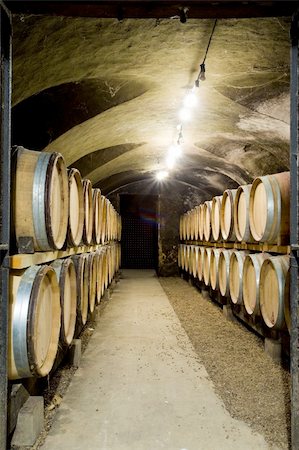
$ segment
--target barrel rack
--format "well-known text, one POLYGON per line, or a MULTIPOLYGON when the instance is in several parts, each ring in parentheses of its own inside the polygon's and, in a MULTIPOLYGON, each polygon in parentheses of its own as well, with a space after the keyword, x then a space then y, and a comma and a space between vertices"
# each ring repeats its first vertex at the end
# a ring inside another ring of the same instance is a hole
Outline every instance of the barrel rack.
POLYGON ((265 243, 260 243, 226 242, 222 241, 214 242, 209 241, 209 242, 204 241, 192 240, 182 240, 181 243, 189 245, 194 245, 214 247, 221 247, 227 249, 232 249, 245 250, 259 252, 265 252, 283 254, 290 254, 291 250, 291 246, 287 245, 282 246, 282 245, 271 244, 265 243))
POLYGON ((102 247, 109 244, 109 241, 104 244, 94 245, 88 246, 84 246, 69 248, 66 250, 59 250, 43 252, 37 252, 30 254, 24 253, 20 254, 16 254, 6 257, 5 264, 8 268, 17 270, 24 269, 32 265, 44 264, 52 261, 56 259, 65 258, 74 255, 93 252, 102 247))

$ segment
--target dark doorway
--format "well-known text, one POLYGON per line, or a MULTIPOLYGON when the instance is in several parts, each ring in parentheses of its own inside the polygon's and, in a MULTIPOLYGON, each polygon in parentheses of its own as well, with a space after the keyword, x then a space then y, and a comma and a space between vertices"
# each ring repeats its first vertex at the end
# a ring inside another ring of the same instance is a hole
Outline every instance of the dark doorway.
POLYGON ((120 209, 122 220, 122 267, 132 269, 157 269, 158 263, 158 214, 157 210, 158 200, 158 196, 148 195, 132 195, 124 194, 120 196, 120 209))

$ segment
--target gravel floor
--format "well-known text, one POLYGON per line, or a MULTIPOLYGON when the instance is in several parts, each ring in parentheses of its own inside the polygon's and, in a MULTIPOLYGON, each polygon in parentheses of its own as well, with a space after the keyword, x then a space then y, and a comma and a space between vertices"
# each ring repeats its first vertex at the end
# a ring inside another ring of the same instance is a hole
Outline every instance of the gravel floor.
POLYGON ((179 319, 215 386, 216 392, 222 399, 228 411, 233 417, 244 421, 265 436, 271 448, 289 449, 290 436, 290 377, 288 372, 264 353, 263 340, 248 330, 241 324, 228 321, 223 315, 222 310, 219 306, 203 297, 198 290, 180 278, 160 278, 159 280, 171 303, 179 319))

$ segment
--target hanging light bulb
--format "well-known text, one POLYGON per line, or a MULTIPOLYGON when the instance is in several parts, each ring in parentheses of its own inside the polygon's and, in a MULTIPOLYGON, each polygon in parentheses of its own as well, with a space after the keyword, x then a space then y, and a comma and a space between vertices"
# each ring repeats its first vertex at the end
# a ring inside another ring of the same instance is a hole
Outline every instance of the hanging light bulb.
POLYGON ((166 165, 169 170, 173 169, 175 166, 176 160, 176 156, 171 152, 169 152, 166 158, 166 165))
POLYGON ((156 177, 158 181, 161 181, 168 177, 168 175, 169 175, 167 171, 163 170, 162 170, 158 172, 157 171, 156 177))
POLYGON ((179 115, 179 117, 181 121, 186 122, 190 121, 191 119, 191 112, 188 108, 184 107, 180 110, 179 115))
POLYGON ((193 88, 192 90, 189 91, 184 99, 183 103, 185 108, 190 108, 196 106, 197 102, 197 97, 195 92, 193 88))

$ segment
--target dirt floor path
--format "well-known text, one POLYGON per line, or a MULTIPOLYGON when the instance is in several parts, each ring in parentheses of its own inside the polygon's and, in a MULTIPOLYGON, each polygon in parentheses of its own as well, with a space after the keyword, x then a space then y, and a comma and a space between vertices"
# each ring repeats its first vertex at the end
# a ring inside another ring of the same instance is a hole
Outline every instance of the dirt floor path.
POLYGON ((262 339, 257 336, 240 323, 229 322, 223 315, 222 309, 215 303, 202 297, 199 291, 180 278, 160 278, 159 280, 169 299, 198 356, 203 363, 218 393, 230 414, 235 418, 244 421, 266 437, 269 443, 284 449, 289 448, 290 400, 290 377, 288 372, 265 354, 262 339))

